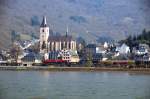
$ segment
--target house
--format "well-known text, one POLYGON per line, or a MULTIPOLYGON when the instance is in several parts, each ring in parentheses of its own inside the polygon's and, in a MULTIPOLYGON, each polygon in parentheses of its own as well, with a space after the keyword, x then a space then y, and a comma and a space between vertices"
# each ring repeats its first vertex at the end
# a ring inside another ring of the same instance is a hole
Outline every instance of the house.
POLYGON ((35 57, 34 54, 28 54, 21 59, 23 67, 24 66, 32 66, 33 65, 35 61, 35 57))
POLYGON ((77 63, 81 60, 80 59, 78 55, 77 51, 72 51, 71 49, 70 53, 71 55, 70 62, 73 63, 77 63))
POLYGON ((42 63, 42 59, 41 55, 33 53, 30 53, 28 54, 21 59, 22 66, 27 66, 40 65, 42 63))
POLYGON ((103 46, 106 50, 109 46, 110 45, 106 42, 105 41, 103 46))
POLYGON ((149 51, 149 46, 145 44, 139 44, 139 46, 134 47, 132 51, 134 54, 135 55, 141 55, 148 54, 149 53, 148 49, 149 51))
POLYGON ((71 63, 78 63, 80 61, 77 51, 69 50, 61 50, 58 56, 58 57, 63 58, 61 59, 71 63))
POLYGON ((7 65, 7 62, 6 57, 1 54, 0 55, 0 65, 7 65))
POLYGON ((96 49, 96 53, 101 53, 105 54, 107 51, 107 49, 102 46, 97 46, 96 49))
POLYGON ((130 47, 125 44, 120 45, 122 46, 117 46, 116 48, 116 52, 118 52, 120 54, 129 54, 130 52, 130 47))

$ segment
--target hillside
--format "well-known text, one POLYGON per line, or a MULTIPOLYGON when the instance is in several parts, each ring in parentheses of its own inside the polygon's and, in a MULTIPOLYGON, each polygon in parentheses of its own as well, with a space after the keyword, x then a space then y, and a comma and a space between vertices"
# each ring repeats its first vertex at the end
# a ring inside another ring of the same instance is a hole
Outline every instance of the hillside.
POLYGON ((144 29, 142 33, 139 35, 130 36, 126 39, 119 42, 124 43, 125 43, 132 48, 133 47, 139 44, 146 44, 150 46, 150 31, 148 31, 144 29))
POLYGON ((114 1, 106 0, 29 0, 31 1, 25 0, 0 0, 0 35, 1 33, 0 40, 0 48, 10 47, 8 46, 11 44, 10 39, 10 35, 13 30, 17 32, 18 33, 25 34, 29 34, 33 33, 37 35, 38 37, 39 33, 39 24, 41 23, 43 15, 47 15, 48 23, 50 27, 54 32, 58 32, 62 34, 65 34, 67 25, 69 26, 69 30, 71 35, 75 37, 77 37, 81 36, 90 42, 95 40, 103 36, 108 36, 108 34, 111 38, 119 40, 124 38, 131 34, 139 34, 144 29, 142 28, 150 29, 150 21, 149 17, 150 13, 150 5, 149 0, 112 0, 114 1))

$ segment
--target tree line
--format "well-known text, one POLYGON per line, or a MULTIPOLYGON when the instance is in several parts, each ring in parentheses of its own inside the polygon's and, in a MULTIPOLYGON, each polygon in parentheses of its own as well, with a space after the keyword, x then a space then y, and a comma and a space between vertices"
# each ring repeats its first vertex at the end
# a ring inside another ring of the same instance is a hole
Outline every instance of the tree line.
POLYGON ((132 48, 133 47, 141 43, 142 43, 146 44, 150 46, 150 31, 148 31, 145 29, 144 29, 141 34, 137 35, 135 35, 131 36, 131 35, 127 37, 127 39, 119 41, 122 43, 125 43, 130 47, 132 48))

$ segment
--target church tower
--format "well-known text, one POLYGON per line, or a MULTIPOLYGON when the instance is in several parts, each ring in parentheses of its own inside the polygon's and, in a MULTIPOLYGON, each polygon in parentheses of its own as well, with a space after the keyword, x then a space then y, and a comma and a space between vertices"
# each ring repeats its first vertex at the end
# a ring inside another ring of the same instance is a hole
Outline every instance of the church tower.
POLYGON ((46 53, 48 48, 48 44, 49 32, 49 27, 47 25, 46 15, 45 17, 44 15, 42 23, 40 27, 40 53, 46 53))

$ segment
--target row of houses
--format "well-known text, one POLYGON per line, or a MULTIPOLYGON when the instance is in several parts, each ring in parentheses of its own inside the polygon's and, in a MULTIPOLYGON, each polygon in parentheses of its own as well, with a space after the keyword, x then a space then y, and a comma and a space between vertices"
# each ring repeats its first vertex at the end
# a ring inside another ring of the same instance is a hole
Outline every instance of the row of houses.
POLYGON ((145 44, 140 44, 137 46, 135 46, 131 48, 125 44, 110 44, 106 42, 102 44, 89 44, 85 47, 84 51, 86 56, 87 55, 91 55, 93 60, 93 61, 97 61, 97 60, 101 61, 112 60, 127 60, 142 61, 150 61, 150 55, 149 46, 145 44))
POLYGON ((16 61, 14 57, 11 57, 11 55, 10 51, 2 51, 0 54, 0 64, 12 63, 16 62, 22 65, 23 66, 32 66, 33 64, 36 65, 41 65, 44 59, 45 60, 58 60, 60 59, 65 61, 69 63, 83 63, 89 59, 90 59, 94 62, 112 60, 125 60, 144 61, 150 61, 149 46, 145 44, 139 44, 139 45, 132 48, 132 49, 128 46, 125 44, 110 44, 106 42, 102 44, 89 44, 85 46, 82 50, 78 51, 78 48, 77 50, 73 50, 65 49, 57 51, 49 51, 48 53, 40 54, 42 53, 37 53, 33 51, 30 51, 30 49, 23 49, 21 53, 17 55, 17 59, 16 61))

